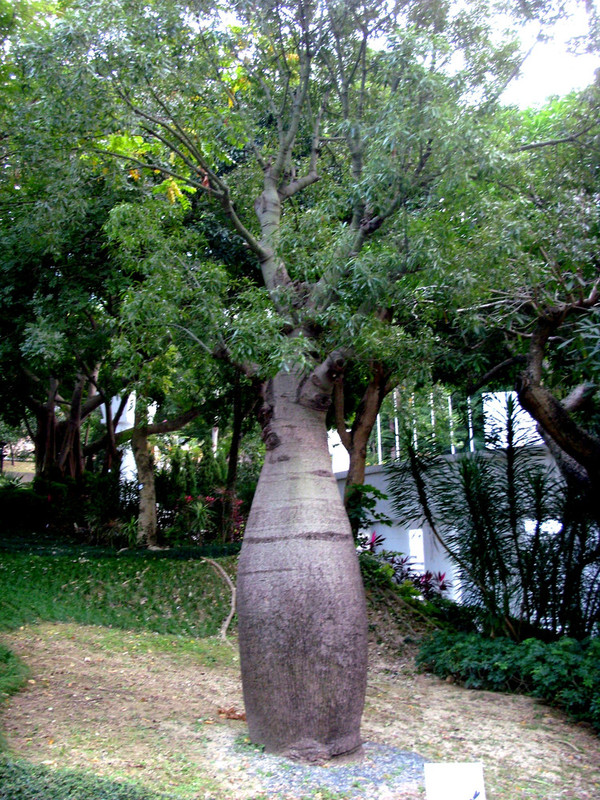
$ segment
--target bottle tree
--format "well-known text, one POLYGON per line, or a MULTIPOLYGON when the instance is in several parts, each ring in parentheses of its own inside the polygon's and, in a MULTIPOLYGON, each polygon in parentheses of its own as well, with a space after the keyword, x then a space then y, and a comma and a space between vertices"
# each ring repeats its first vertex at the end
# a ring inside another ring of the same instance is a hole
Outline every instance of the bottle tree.
POLYGON ((406 330, 391 323, 398 309, 410 310, 416 292, 428 292, 428 238, 420 214, 439 200, 438 187, 452 190, 451 175, 461 175, 481 145, 478 120, 516 68, 516 45, 492 35, 486 3, 460 4, 417 2, 397 4, 300 0, 232 3, 233 23, 195 4, 155 2, 71 4, 54 27, 23 50, 22 70, 48 86, 31 105, 40 118, 37 130, 60 131, 77 149, 99 158, 117 158, 134 179, 142 173, 155 176, 155 190, 172 199, 190 192, 196 216, 216 213, 255 263, 255 277, 238 281, 222 313, 193 335, 199 347, 264 380, 260 415, 267 454, 246 529, 238 576, 238 617, 243 686, 250 736, 269 750, 317 762, 358 751, 366 681, 367 633, 365 601, 350 528, 330 466, 325 420, 334 389, 352 359, 374 364, 381 353, 405 352, 406 330))

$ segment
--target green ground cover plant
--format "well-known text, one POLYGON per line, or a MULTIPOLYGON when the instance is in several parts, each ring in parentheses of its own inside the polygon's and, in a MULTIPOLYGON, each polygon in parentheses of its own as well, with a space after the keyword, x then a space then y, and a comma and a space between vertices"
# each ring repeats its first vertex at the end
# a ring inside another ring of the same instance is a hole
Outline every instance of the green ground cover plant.
MULTIPOLYGON (((219 659, 226 663, 234 650, 208 637, 218 634, 231 605, 229 589, 210 564, 201 560, 208 552, 169 551, 155 554, 136 552, 118 555, 98 548, 78 548, 58 543, 53 547, 13 539, 12 548, 0 553, 0 582, 2 589, 0 608, 0 631, 45 621, 70 622, 103 627, 102 647, 108 650, 122 647, 122 630, 136 632, 129 646, 136 652, 164 651, 174 656, 193 657, 206 664, 219 659)), ((57 770, 15 759, 8 752, 0 756, 0 800, 65 800, 96 800, 102 796, 115 800, 164 800, 170 796, 163 793, 149 793, 147 789, 129 781, 114 781, 78 771, 57 770)), ((12 651, 0 643, 0 700, 19 690, 27 680, 28 669, 12 651)), ((232 575, 235 570, 235 556, 220 558, 219 564, 232 575)), ((0 751, 6 744, 0 740, 0 751)))
MULTIPOLYGON (((111 555, 71 549, 66 553, 3 552, 0 556, 0 582, 3 588, 3 600, 0 604, 0 629, 12 629, 21 625, 42 621, 74 622, 133 630, 145 630, 163 634, 203 637, 217 634, 230 609, 230 592, 223 580, 209 564, 198 559, 143 556, 136 554, 111 555)), ((234 557, 221 559, 222 566, 231 573, 234 569, 234 557)))
POLYGON ((21 660, 9 649, 0 642, 0 701, 17 691, 21 688, 28 675, 28 670, 21 660))
POLYGON ((567 637, 548 643, 535 639, 528 639, 520 643, 502 637, 491 639, 472 633, 455 633, 448 631, 436 631, 422 643, 417 659, 418 665, 442 678, 450 677, 470 688, 527 693, 563 709, 576 719, 588 721, 600 732, 600 639, 594 638, 579 641, 567 637))
POLYGON ((131 782, 111 780, 76 771, 50 769, 46 766, 30 764, 24 761, 0 757, 0 800, 41 800, 93 800, 108 798, 115 800, 167 800, 171 795, 149 792, 147 788, 138 786, 131 782))

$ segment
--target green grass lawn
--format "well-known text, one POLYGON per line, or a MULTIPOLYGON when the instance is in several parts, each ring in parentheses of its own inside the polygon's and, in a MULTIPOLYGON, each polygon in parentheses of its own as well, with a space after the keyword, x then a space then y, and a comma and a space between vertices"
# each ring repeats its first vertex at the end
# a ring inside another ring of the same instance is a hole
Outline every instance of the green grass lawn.
POLYGON ((3 471, 7 473, 16 472, 22 472, 35 473, 35 462, 32 460, 27 461, 17 460, 13 464, 10 459, 5 457, 3 467, 3 471))
MULTIPOLYGON (((108 637, 111 630, 124 630, 165 635, 163 640, 153 638, 154 648, 163 641, 165 650, 172 651, 180 640, 184 649, 203 647, 199 640, 217 634, 229 612, 231 599, 230 591, 213 567, 198 557, 186 558, 176 552, 157 555, 140 553, 118 554, 92 549, 57 546, 0 550, 0 632, 39 622, 71 622, 105 627, 108 637)), ((62 800, 67 797, 77 800, 96 800, 102 796, 119 800, 147 800, 167 797, 161 793, 154 794, 127 781, 117 782, 69 771, 56 770, 15 759, 5 752, 0 758, 0 800, 62 800)), ((27 669, 13 653, 0 643, 0 701, 21 688, 27 679, 27 669)), ((219 562, 230 575, 235 572, 235 557, 219 558, 219 562)))
MULTIPOLYGON (((67 554, 38 554, 26 552, 0 552, 0 630, 40 621, 74 622, 133 630, 146 630, 165 634, 204 637, 217 634, 229 611, 231 592, 209 564, 200 560, 132 555, 92 555, 88 549, 79 554, 74 549, 67 554)), ((234 558, 219 561, 230 573, 234 568, 234 558)))
POLYGON ((163 793, 149 792, 147 788, 128 781, 116 781, 87 774, 76 771, 52 769, 43 765, 33 765, 21 760, 16 760, 0 755, 0 800, 56 800, 119 800, 167 800, 170 796, 163 793))

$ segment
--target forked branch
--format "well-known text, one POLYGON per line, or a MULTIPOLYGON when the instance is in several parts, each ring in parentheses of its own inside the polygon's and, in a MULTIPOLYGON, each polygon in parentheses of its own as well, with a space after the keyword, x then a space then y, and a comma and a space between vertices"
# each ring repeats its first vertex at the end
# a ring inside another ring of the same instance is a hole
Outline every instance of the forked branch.
POLYGON ((224 641, 228 641, 226 637, 227 630, 235 613, 236 605, 236 588, 231 579, 227 573, 220 564, 213 560, 208 558, 204 558, 203 561, 210 564, 223 579, 228 586, 231 592, 231 602, 229 614, 221 627, 220 634, 220 638, 224 641))

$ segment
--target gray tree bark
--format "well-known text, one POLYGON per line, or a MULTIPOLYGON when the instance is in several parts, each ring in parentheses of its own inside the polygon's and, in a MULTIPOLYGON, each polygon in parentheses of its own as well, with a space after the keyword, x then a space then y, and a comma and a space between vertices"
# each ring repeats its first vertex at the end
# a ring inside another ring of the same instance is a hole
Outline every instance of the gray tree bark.
POLYGON ((136 407, 134 427, 132 431, 131 444, 136 465, 139 487, 139 501, 137 531, 137 544, 152 547, 157 545, 157 530, 156 497, 153 460, 150 446, 148 441, 147 418, 147 410, 139 411, 136 407))
POLYGON ((267 751, 319 764, 333 757, 358 751, 361 747, 360 728, 366 685, 367 649, 367 625, 364 592, 350 527, 331 468, 326 436, 325 413, 329 398, 314 378, 306 381, 291 373, 281 373, 269 383, 264 429, 267 452, 247 526, 238 569, 238 620, 243 689, 250 736, 253 741, 264 745, 267 751))

